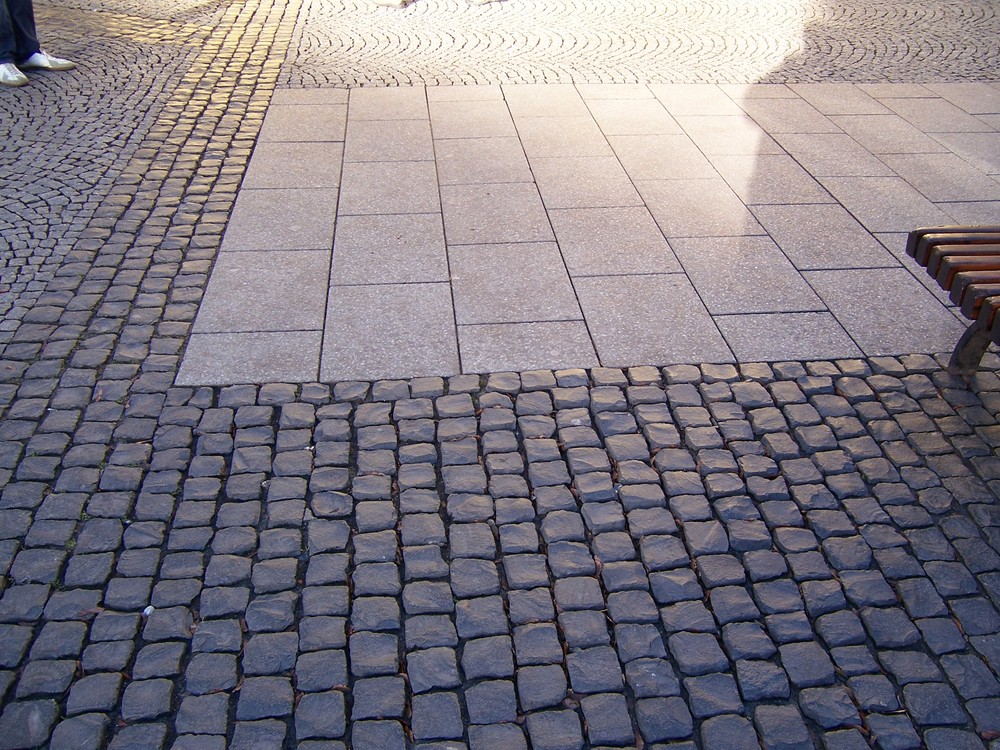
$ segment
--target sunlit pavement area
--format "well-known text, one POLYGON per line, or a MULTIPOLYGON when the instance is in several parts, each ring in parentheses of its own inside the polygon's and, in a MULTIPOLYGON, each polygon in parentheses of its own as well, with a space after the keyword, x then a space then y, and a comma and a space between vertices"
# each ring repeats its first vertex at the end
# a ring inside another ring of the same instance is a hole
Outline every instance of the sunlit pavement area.
POLYGON ((1000 223, 1000 24, 994 3, 662 3, 418 1, 402 9, 324 0, 113 2, 38 2, 35 10, 46 49, 81 62, 75 73, 31 73, 28 88, 0 91, 0 250, 0 481, 0 748, 671 748, 998 748, 1000 733, 1000 361, 991 353, 971 382, 942 368, 964 322, 902 251, 906 231, 924 223, 1000 223))
POLYGON ((180 384, 332 381, 658 363, 747 362, 842 358, 948 350, 965 327, 944 305, 947 297, 922 288, 923 269, 905 267, 905 232, 916 226, 990 223, 1000 206, 1000 133, 976 116, 1000 109, 1000 90, 985 84, 944 84, 930 88, 907 85, 516 85, 279 90, 272 102, 233 213, 181 369, 180 384))

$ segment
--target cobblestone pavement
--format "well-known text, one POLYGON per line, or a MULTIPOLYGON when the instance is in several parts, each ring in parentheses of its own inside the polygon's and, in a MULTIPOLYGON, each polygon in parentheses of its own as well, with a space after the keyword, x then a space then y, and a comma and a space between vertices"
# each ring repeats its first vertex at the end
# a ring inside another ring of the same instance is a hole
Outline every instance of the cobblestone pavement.
POLYGON ((39 76, 31 86, 0 99, 6 146, 0 152, 0 171, 5 177, 0 189, 0 233, 4 252, 0 269, 0 341, 6 343, 77 241, 102 238, 100 228, 115 211, 101 206, 150 131, 171 94, 170 82, 190 65, 196 48, 182 45, 186 38, 197 45, 205 36, 204 26, 184 22, 185 10, 181 3, 173 19, 129 18, 124 11, 95 14, 86 7, 67 5, 55 10, 39 5, 37 19, 47 45, 68 57, 92 56, 103 65, 85 65, 74 76, 70 89, 61 78, 39 76), (127 61, 146 75, 131 75, 127 68, 110 63, 115 60, 127 61), (25 118, 25 112, 39 113, 37 117, 25 118), (102 101, 102 108, 94 108, 93 101, 102 101))
POLYGON ((1000 57, 1000 24, 995 3, 979 0, 954 3, 781 0, 758 2, 715 0, 609 2, 605 0, 507 0, 471 7, 466 0, 417 0, 404 9, 373 8, 368 0, 305 0, 303 24, 299 24, 280 83, 294 86, 438 83, 778 83, 804 81, 907 82, 995 80, 1000 57))
MULTIPOLYGON (((14 405, 2 427, 4 463, 14 472, 0 499, 8 586, 0 600, 5 708, 0 721, 0 747, 98 747, 233 747, 321 746, 367 748, 667 747, 672 740, 724 747, 867 747, 980 747, 1000 729, 1000 555, 1000 517, 993 492, 998 469, 1000 379, 982 374, 974 391, 948 378, 930 357, 758 366, 538 372, 364 383, 175 388, 168 373, 141 374, 125 407, 111 400, 86 405, 92 389, 60 385, 49 400, 25 397, 14 405)), ((20 388, 38 390, 47 380, 28 376, 20 388)))
MULTIPOLYGON (((0 371, 0 748, 535 748, 997 748, 1000 734, 1000 461, 1000 383, 995 356, 971 385, 951 378, 929 357, 502 373, 359 383, 178 387, 174 376, 226 222, 300 14, 297 2, 137 3, 37 3, 46 46, 84 62, 76 74, 35 75, 25 91, 1 91, 5 311, 0 371)), ((899 7, 871 6, 871 18, 893 17, 899 7)))

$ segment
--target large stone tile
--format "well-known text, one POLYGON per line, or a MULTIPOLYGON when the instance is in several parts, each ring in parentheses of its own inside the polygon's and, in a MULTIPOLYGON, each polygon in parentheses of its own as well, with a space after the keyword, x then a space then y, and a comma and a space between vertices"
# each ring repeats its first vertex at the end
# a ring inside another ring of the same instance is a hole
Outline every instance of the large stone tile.
POLYGON ((864 148, 876 155, 898 153, 925 153, 940 152, 945 150, 938 142, 900 116, 893 114, 881 115, 836 115, 830 117, 842 130, 854 139, 864 148))
POLYGON ((1000 183, 985 174, 955 154, 898 154, 883 156, 884 161, 901 177, 933 202, 958 201, 1000 201, 1000 183))
POLYGON ((515 182, 533 182, 533 177, 519 140, 515 137, 498 138, 475 138, 439 140, 435 142, 438 176, 441 185, 480 184, 515 182))
POLYGON ((548 370, 567 368, 591 368, 600 365, 586 326, 583 321, 565 321, 534 323, 473 325, 458 326, 458 330, 463 372, 490 372, 548 370))
POLYGON ((730 84, 719 84, 719 89, 739 103, 752 100, 789 99, 796 99, 797 95, 789 86, 783 83, 734 83, 730 84))
POLYGON ((775 137, 784 149, 805 169, 814 177, 825 176, 890 176, 894 174, 888 166, 847 134, 780 134, 775 137))
POLYGON ((503 93, 501 87, 497 84, 482 84, 478 85, 446 86, 430 86, 425 89, 428 102, 458 101, 472 101, 503 100, 503 93))
POLYGON ((607 84, 585 83, 577 83, 575 87, 582 98, 588 101, 597 100, 631 100, 652 99, 653 95, 648 86, 644 84, 631 84, 617 83, 607 84))
POLYGON ((561 117, 589 117, 589 111, 579 93, 572 84, 505 84, 502 88, 505 99, 511 112, 515 118, 540 116, 561 117))
POLYGON ((545 241, 555 239, 536 187, 533 183, 513 183, 507 184, 441 186, 441 197, 447 243, 455 245, 545 241))
POLYGON ((303 250, 318 249, 327 250, 332 247, 334 224, 337 209, 338 191, 332 188, 316 189, 246 189, 239 192, 221 247, 221 251, 242 250, 303 250))
POLYGON ((503 99, 503 91, 497 83, 481 83, 479 84, 470 84, 466 86, 430 86, 426 87, 428 102, 457 102, 461 101, 470 102, 503 99))
POLYGON ((746 115, 732 116, 713 116, 685 115, 676 117, 677 121, 695 144, 707 155, 724 154, 740 154, 753 155, 766 153, 777 154, 783 153, 782 149, 759 125, 746 115))
POLYGON ((221 253, 215 264, 193 328, 195 333, 225 332, 320 330, 323 325, 323 313, 327 292, 327 277, 330 265, 330 251, 302 251, 236 252, 221 253))
POLYGON ((925 84, 927 89, 957 107, 970 114, 994 114, 1000 112, 1000 89, 986 82, 943 82, 925 84))
POLYGON ((876 83, 872 84, 858 84, 860 90, 877 99, 890 98, 927 98, 934 95, 930 89, 921 84, 911 83, 876 83))
POLYGON ((569 208, 635 206, 642 205, 642 201, 618 160, 613 156, 603 157, 534 158, 530 162, 543 202, 547 208, 569 208))
POLYGON ((621 163, 632 180, 693 179, 705 179, 717 177, 717 172, 702 152, 687 135, 657 135, 655 136, 612 136, 608 139, 621 163))
MULTIPOLYGON (((908 270, 933 298, 938 300, 942 305, 954 311, 954 305, 950 300, 948 292, 942 289, 938 283, 926 273, 926 269, 918 264, 914 259, 907 254, 905 249, 908 237, 907 232, 898 232, 894 233, 880 233, 875 236, 883 245, 897 260, 900 266, 908 270)), ((965 205, 963 204, 950 204, 954 205, 965 205)))
POLYGON ((743 100, 740 105, 760 126, 770 133, 792 132, 797 133, 811 133, 840 132, 834 123, 805 100, 797 98, 793 99, 755 99, 743 100))
POLYGON ((806 272, 805 277, 828 306, 830 310, 867 356, 913 353, 934 353, 951 351, 966 327, 904 269, 870 269, 866 270, 806 272))
POLYGON ((821 113, 825 115, 882 114, 890 112, 887 108, 855 84, 851 83, 803 83, 799 84, 790 84, 790 88, 821 113))
POLYGON ((824 306, 778 247, 768 237, 731 237, 727 238, 689 238, 676 240, 671 243, 685 271, 712 315, 721 314, 812 311, 823 310, 824 306))
POLYGON ((565 266, 555 242, 492 245, 450 246, 448 250, 451 271, 456 320, 458 324, 505 323, 581 319, 581 313, 565 266))
POLYGON ((644 206, 617 208, 588 208, 550 211, 549 215, 564 259, 571 277, 631 274, 655 274, 681 271, 680 265, 649 212, 644 206))
POLYGON ((176 381, 180 386, 223 385, 242 383, 262 383, 316 382, 318 375, 322 331, 311 331, 193 334, 189 340, 176 381))
POLYGON ((676 122, 668 113, 661 103, 654 99, 601 99, 589 101, 588 106, 592 115, 605 135, 642 135, 675 134, 682 132, 676 122))
POLYGON ((258 142, 249 165, 241 188, 339 188, 343 149, 343 142, 258 142))
POLYGON ((369 121, 351 119, 348 124, 345 146, 345 162, 431 161, 435 158, 429 120, 369 121))
POLYGON ((279 88, 274 91, 270 102, 270 106, 281 105, 331 105, 335 104, 344 105, 348 104, 349 90, 342 88, 325 88, 303 89, 279 88))
POLYGON ((645 181, 636 181, 636 187, 666 238, 683 237, 729 236, 762 234, 763 230, 741 200, 721 178, 696 180, 692 179, 645 181))
POLYGON ((428 116, 427 99, 424 86, 401 87, 360 87, 351 89, 350 93, 349 116, 352 121, 371 120, 426 120, 428 116))
POLYGON ((931 226, 947 223, 948 216, 916 190, 899 177, 820 177, 819 182, 871 232, 893 232, 908 231, 919 226, 931 226))
POLYGON ((344 141, 347 118, 347 107, 342 104, 310 104, 280 105, 272 104, 268 109, 259 136, 259 142, 280 141, 301 142, 344 141))
POLYGON ((488 100, 482 101, 460 101, 434 101, 430 105, 430 112, 433 135, 434 139, 465 138, 489 138, 511 136, 516 136, 514 124, 505 102, 488 100))
POLYGON ((897 265, 895 258, 839 204, 816 205, 777 205, 755 206, 751 209, 772 238, 793 264, 800 270, 851 268, 892 267, 897 265))
POLYGON ((991 132, 987 133, 935 133, 933 137, 951 151, 961 157, 970 164, 981 171, 996 176, 1000 176, 1000 132, 991 132))
POLYGON ((442 283, 333 287, 330 294, 319 377, 325 382, 345 380, 369 380, 458 374, 459 368, 451 295, 448 285, 442 283))
POLYGON ((448 282, 449 274, 442 221, 439 214, 397 214, 393 215, 343 216, 337 222, 330 282, 335 285, 352 285, 427 282, 448 282))
POLYGON ((344 164, 339 215, 413 213, 439 213, 440 202, 434 162, 404 162, 357 162, 344 164))
POLYGON ((954 223, 959 224, 997 225, 1000 214, 1000 202, 994 201, 988 202, 959 202, 943 204, 942 209, 954 219, 954 223))
POLYGON ((736 102, 718 86, 703 84, 658 84, 649 86, 650 90, 673 116, 743 116, 743 111, 736 102))
POLYGON ((740 155, 718 155, 711 157, 711 162, 742 201, 747 204, 775 204, 820 203, 833 201, 831 197, 791 156, 762 154, 754 156, 740 155))
POLYGON ((647 364, 665 364, 695 362, 733 362, 732 354, 688 279, 682 274, 666 275, 590 277, 575 280, 577 292, 602 365, 610 367, 624 367, 647 364))
POLYGON ((797 361, 815 359, 855 358, 862 355, 861 351, 831 314, 827 312, 788 313, 735 315, 721 315, 714 318, 739 362, 797 361))
POLYGON ((935 98, 928 99, 903 98, 899 99, 883 98, 881 102, 922 132, 986 132, 992 129, 976 117, 947 101, 935 98))
POLYGON ((595 122, 589 115, 585 117, 547 117, 535 116, 529 117, 519 116, 516 121, 517 128, 525 152, 530 160, 537 157, 557 157, 608 156, 612 155, 611 148, 595 122))

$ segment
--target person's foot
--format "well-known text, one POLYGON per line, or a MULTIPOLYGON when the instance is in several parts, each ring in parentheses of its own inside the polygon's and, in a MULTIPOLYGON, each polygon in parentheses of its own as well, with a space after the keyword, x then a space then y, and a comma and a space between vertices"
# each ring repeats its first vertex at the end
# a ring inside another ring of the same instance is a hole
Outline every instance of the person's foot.
POLYGON ((70 70, 76 67, 76 63, 71 61, 55 57, 47 54, 44 50, 40 50, 21 63, 18 67, 22 69, 34 69, 56 71, 70 70))
POLYGON ((0 85, 11 87, 20 87, 29 83, 28 78, 12 63, 2 63, 0 66, 0 85))

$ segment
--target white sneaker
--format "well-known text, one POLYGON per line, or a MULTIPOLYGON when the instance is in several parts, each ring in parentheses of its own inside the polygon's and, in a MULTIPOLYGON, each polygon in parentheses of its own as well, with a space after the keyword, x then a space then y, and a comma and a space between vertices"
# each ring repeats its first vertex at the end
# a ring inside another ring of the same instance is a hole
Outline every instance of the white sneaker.
POLYGON ((44 50, 40 50, 23 62, 18 67, 25 69, 35 69, 55 71, 69 70, 76 67, 76 63, 71 61, 51 56, 47 54, 44 50))
POLYGON ((28 84, 29 80, 13 63, 4 63, 0 65, 0 85, 11 87, 20 87, 28 84))

